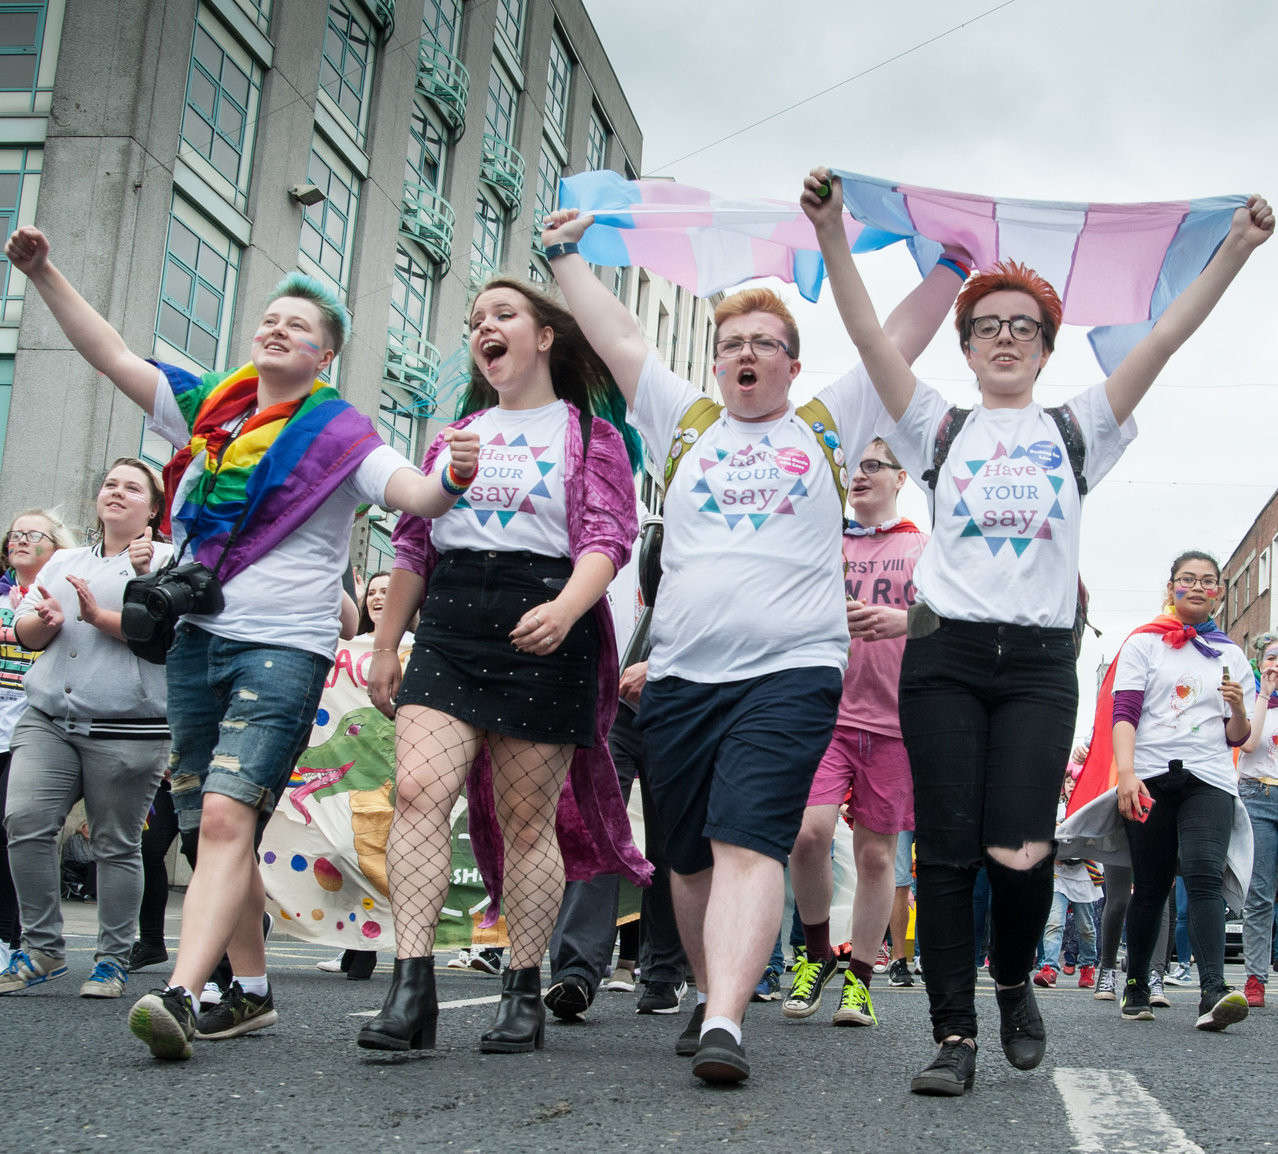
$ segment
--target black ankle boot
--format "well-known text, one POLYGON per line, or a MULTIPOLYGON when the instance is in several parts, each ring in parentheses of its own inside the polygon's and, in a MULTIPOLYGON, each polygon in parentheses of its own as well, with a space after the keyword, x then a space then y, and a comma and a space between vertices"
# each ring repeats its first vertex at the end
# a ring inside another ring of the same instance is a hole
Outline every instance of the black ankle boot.
POLYGON ((520 1053, 542 1048, 544 1044, 545 1010, 541 998, 539 966, 524 969, 507 969, 503 975, 501 998, 493 1027, 481 1036, 480 1051, 488 1053, 520 1053))
POLYGON ((391 986, 381 1012, 360 1030, 356 1043, 364 1049, 399 1050, 434 1048, 438 1013, 433 956, 395 960, 391 986))

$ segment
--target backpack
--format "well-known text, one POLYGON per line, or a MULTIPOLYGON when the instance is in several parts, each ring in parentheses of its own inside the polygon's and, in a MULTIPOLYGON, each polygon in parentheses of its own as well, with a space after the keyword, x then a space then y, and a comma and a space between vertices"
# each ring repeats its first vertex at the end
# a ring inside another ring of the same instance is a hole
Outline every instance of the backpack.
MULTIPOLYGON (((1076 417, 1067 405, 1044 409, 1056 425, 1064 443, 1080 499, 1089 491, 1084 472, 1086 460, 1086 444, 1076 417)), ((922 478, 934 495, 941 468, 948 456, 953 443, 972 410, 955 405, 946 412, 939 426, 934 444, 932 466, 922 473, 922 478)), ((1088 614, 1089 594, 1080 574, 1078 580, 1075 620, 1072 628, 1076 653, 1080 653, 1082 641, 1086 628, 1090 628, 1098 638, 1102 633, 1089 621, 1088 614)))
MULTIPOLYGON (((813 432, 831 471, 840 499, 840 517, 846 505, 849 478, 840 438, 829 410, 820 400, 815 398, 796 407, 796 414, 813 432)), ((703 396, 693 401, 681 418, 675 432, 664 468, 663 488, 667 489, 679 464, 686 452, 719 418, 725 406, 703 396)))

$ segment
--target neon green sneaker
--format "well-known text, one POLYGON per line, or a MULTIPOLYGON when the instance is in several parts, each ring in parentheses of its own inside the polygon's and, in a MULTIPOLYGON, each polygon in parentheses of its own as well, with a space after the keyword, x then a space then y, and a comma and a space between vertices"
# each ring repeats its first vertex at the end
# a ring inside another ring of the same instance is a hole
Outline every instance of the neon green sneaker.
POLYGON ((811 1016, 819 1007, 823 991, 827 983, 837 972, 837 957, 833 955, 821 962, 808 960, 806 956, 795 967, 792 988, 782 1007, 784 1016, 797 1019, 811 1016))
POLYGON ((869 1026, 878 1024, 868 987, 858 978, 849 971, 845 976, 839 1007, 833 1018, 833 1024, 837 1026, 869 1026))

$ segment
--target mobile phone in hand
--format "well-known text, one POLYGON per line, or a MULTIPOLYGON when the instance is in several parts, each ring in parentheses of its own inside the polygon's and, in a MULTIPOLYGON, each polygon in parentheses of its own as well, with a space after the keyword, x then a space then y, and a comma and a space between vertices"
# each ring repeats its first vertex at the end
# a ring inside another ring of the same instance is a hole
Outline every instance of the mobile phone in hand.
POLYGON ((1135 820, 1142 823, 1147 821, 1153 805, 1153 798, 1142 794, 1137 797, 1138 808, 1135 820))

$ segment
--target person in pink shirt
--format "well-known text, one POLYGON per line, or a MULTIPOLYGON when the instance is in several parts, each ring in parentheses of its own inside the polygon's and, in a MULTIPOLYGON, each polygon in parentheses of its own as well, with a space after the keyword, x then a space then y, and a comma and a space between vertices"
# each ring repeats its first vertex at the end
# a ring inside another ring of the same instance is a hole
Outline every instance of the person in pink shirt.
POLYGON ((805 1018, 817 1012, 825 986, 838 969, 830 940, 829 913, 834 890, 830 849, 841 802, 848 793, 858 879, 852 915, 851 956, 834 1025, 877 1025, 869 990, 874 959, 888 923, 895 895, 895 858, 898 833, 914 828, 912 780, 899 722, 897 688, 905 641, 906 611, 914 599, 913 568, 929 537, 897 512, 897 500, 908 475, 885 442, 875 437, 866 447, 852 476, 848 495, 855 515, 842 541, 851 647, 834 736, 815 776, 799 834, 790 857, 791 880, 806 939, 806 957, 800 960, 783 1012, 789 1018, 805 1018))

